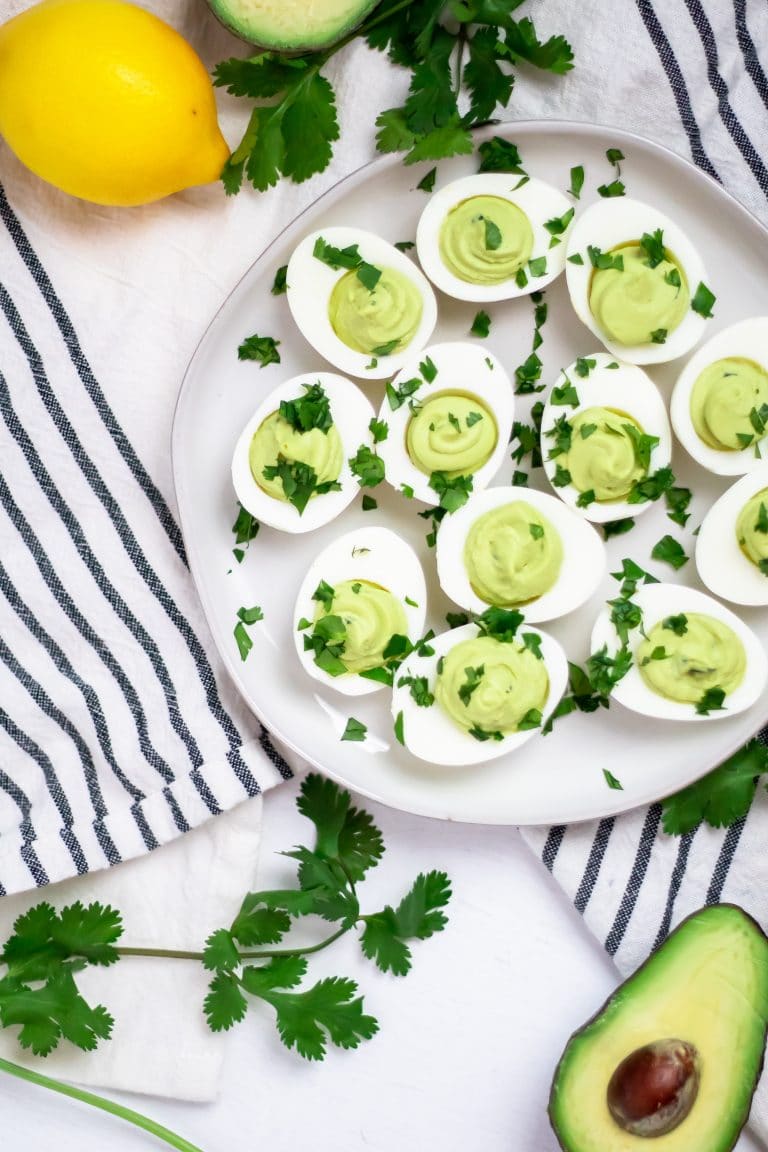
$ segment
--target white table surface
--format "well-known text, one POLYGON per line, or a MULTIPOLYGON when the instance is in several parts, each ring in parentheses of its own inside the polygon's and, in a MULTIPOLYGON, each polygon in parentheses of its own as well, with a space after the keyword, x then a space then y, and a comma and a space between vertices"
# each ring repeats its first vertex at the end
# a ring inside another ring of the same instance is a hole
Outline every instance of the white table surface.
MULTIPOLYGON (((120 1097, 210 1152, 428 1152, 554 1152, 557 1146, 545 1114, 550 1077, 568 1035, 595 1011, 616 983, 615 970, 543 867, 533 858, 514 829, 447 824, 401 814, 364 801, 384 832, 387 852, 360 892, 365 909, 396 900, 418 871, 444 867, 455 883, 449 925, 443 934, 414 947, 414 969, 400 981, 377 972, 349 937, 313 959, 311 974, 345 974, 359 979, 369 1009, 380 1020, 381 1033, 354 1053, 332 1051, 323 1064, 308 1064, 281 1047, 267 1009, 255 1008, 229 1038, 220 1100, 214 1105, 192 1105, 135 1096, 120 1097)), ((3 1152, 146 1152, 166 1147, 119 1121, 20 1082, 0 1078, 3 1152)), ((267 796, 260 884, 266 886, 285 870, 272 854, 300 841, 306 824, 294 808, 296 785, 288 785, 267 796)), ((754 1152, 759 1146, 743 1135, 738 1152, 754 1152)))

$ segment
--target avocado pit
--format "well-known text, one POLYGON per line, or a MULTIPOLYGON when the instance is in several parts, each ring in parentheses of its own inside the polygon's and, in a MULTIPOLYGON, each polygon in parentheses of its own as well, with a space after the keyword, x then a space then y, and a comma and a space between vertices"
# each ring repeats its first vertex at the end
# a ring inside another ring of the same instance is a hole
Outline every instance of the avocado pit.
POLYGON ((676 1039, 663 1039, 646 1045, 631 1052, 616 1068, 608 1084, 607 1102, 612 1118, 621 1129, 633 1135, 650 1138, 663 1136, 676 1128, 687 1118, 697 1097, 699 1086, 699 1057, 696 1048, 690 1043, 676 1039))

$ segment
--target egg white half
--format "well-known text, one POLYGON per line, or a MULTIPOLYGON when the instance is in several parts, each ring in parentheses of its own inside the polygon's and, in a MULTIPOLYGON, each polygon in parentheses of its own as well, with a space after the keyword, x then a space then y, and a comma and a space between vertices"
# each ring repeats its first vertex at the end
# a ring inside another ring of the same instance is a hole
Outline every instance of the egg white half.
MULTIPOLYGON (((489 484, 504 462, 514 420, 515 400, 511 382, 499 360, 484 348, 463 342, 452 342, 426 347, 422 353, 405 364, 391 384, 395 389, 410 379, 420 378, 423 382, 410 399, 421 405, 432 396, 446 392, 458 392, 477 397, 495 415, 498 437, 493 453, 485 464, 473 474, 473 492, 479 492, 489 484), (431 383, 424 380, 419 367, 429 357, 438 373, 431 383)), ((430 505, 439 504, 439 497, 429 485, 429 477, 414 465, 407 451, 406 440, 407 427, 412 415, 408 400, 393 411, 389 400, 385 398, 378 416, 389 428, 388 438, 377 446, 377 452, 385 462, 387 481, 400 492, 404 485, 413 489, 414 498, 430 505)))
POLYGON ((563 413, 569 420, 582 410, 594 407, 617 409, 632 417, 646 434, 658 437, 660 442, 650 453, 649 475, 670 464, 672 449, 671 430, 664 401, 657 387, 639 366, 622 362, 606 352, 589 353, 585 359, 596 360, 596 365, 585 379, 577 375, 575 362, 560 374, 546 401, 541 424, 541 447, 544 470, 555 493, 578 515, 595 523, 604 523, 631 516, 636 517, 652 507, 652 502, 632 504, 622 501, 600 503, 596 501, 584 508, 576 506, 581 491, 571 484, 558 489, 553 482, 557 466, 562 458, 549 459, 548 455, 555 439, 546 435, 563 413), (575 387, 579 401, 576 407, 553 405, 552 400, 554 387, 562 387, 569 382, 575 387), (618 362, 618 368, 611 369, 606 366, 618 362))
POLYGON ((747 606, 768 606, 768 579, 745 555, 738 543, 735 525, 742 510, 752 497, 764 489, 768 489, 768 462, 763 462, 732 485, 713 505, 702 522, 696 542, 696 564, 701 579, 714 594, 734 603, 747 606))
MULTIPOLYGON (((394 720, 402 711, 404 744, 414 756, 434 764, 453 766, 476 764, 496 759, 516 750, 541 731, 534 729, 508 734, 500 741, 479 741, 455 724, 436 701, 430 707, 420 707, 415 703, 407 686, 397 686, 403 676, 425 676, 433 692, 437 677, 437 662, 457 644, 476 637, 480 631, 476 624, 468 624, 437 636, 428 642, 435 654, 421 657, 415 652, 404 661, 395 677, 392 702, 392 713, 394 720)), ((518 634, 533 633, 541 638, 541 651, 549 679, 549 691, 542 713, 542 723, 546 721, 565 692, 568 682, 567 657, 558 642, 544 632, 522 625, 518 634)))
POLYGON ((675 385, 671 398, 670 413, 675 433, 686 451, 707 470, 720 475, 742 475, 754 468, 760 468, 762 459, 768 458, 768 437, 757 443, 758 457, 753 444, 741 451, 726 451, 715 449, 701 440, 693 424, 690 411, 691 395, 698 377, 710 365, 718 360, 735 357, 753 360, 768 371, 768 317, 759 317, 739 322, 719 332, 698 349, 686 364, 675 385))
POLYGON ((568 237, 572 222, 559 238, 560 243, 550 247, 553 237, 545 228, 546 221, 563 216, 572 206, 565 194, 543 181, 532 178, 516 189, 521 177, 513 174, 484 173, 458 179, 444 186, 431 197, 422 214, 418 225, 416 243, 421 266, 434 285, 450 296, 464 301, 489 302, 517 298, 545 288, 562 273, 565 263, 568 237), (453 207, 471 197, 488 195, 506 199, 522 210, 530 221, 533 233, 532 259, 547 257, 546 273, 539 277, 528 275, 528 285, 520 287, 513 278, 497 284, 471 284, 455 276, 445 265, 439 252, 439 235, 444 219, 453 207))
POLYGON ((292 316, 303 336, 318 353, 340 370, 358 378, 369 380, 390 378, 407 359, 413 357, 429 340, 437 320, 437 304, 431 285, 415 263, 391 244, 375 234, 357 227, 328 227, 312 233, 301 241, 290 258, 287 271, 287 297, 292 316), (357 244, 362 259, 379 268, 389 268, 408 278, 416 287, 421 297, 423 309, 420 324, 408 346, 387 356, 373 357, 350 348, 334 333, 329 314, 330 297, 337 281, 346 275, 347 269, 333 269, 313 255, 313 249, 318 237, 341 249, 357 244))
POLYGON ((310 567, 299 589, 293 616, 293 636, 299 660, 308 674, 325 685, 348 696, 362 696, 381 690, 386 686, 355 673, 333 677, 315 664, 312 651, 304 651, 303 636, 312 629, 299 631, 297 626, 302 617, 313 622, 318 605, 312 596, 322 580, 333 587, 345 581, 356 580, 377 584, 385 588, 401 601, 407 621, 407 634, 412 641, 419 639, 423 632, 427 602, 427 591, 422 567, 413 549, 390 529, 377 526, 365 526, 340 536, 324 549, 310 567))
POLYGON ((314 372, 289 379, 268 394, 244 428, 237 441, 232 458, 232 481, 238 500, 258 520, 272 527, 295 534, 311 531, 331 521, 347 507, 359 490, 358 481, 350 469, 349 460, 362 444, 373 445, 369 425, 374 414, 372 406, 357 386, 345 378, 329 372, 314 372), (304 387, 321 383, 329 401, 331 413, 342 443, 344 458, 339 479, 341 489, 312 497, 301 515, 291 503, 273 498, 256 483, 250 468, 249 451, 253 436, 265 419, 279 408, 281 402, 302 397, 304 387))
POLYGON ((693 243, 679 226, 656 208, 628 197, 599 200, 580 215, 571 232, 568 244, 566 268, 567 285, 573 307, 580 319, 614 356, 634 364, 665 363, 684 355, 702 339, 708 321, 690 308, 678 327, 669 334, 664 344, 623 345, 612 341, 602 329, 590 308, 589 295, 593 271, 587 248, 594 245, 606 253, 618 246, 639 241, 644 232, 651 234, 657 229, 663 229, 664 248, 671 252, 684 272, 692 299, 701 281, 711 288, 703 262, 693 243), (583 264, 574 264, 569 259, 577 254, 583 259, 583 264))
MULTIPOLYGON (((723 710, 713 711, 706 715, 699 715, 692 704, 667 699, 651 690, 642 678, 637 663, 637 649, 643 640, 640 630, 636 629, 629 633, 629 645, 633 655, 633 664, 626 676, 613 689, 611 698, 630 710, 659 719, 700 722, 726 719, 748 709, 760 699, 768 678, 768 658, 759 639, 735 614, 708 595, 695 589, 676 584, 659 583, 640 586, 631 600, 642 608, 645 632, 649 632, 661 620, 669 616, 690 613, 710 615, 731 628, 741 641, 746 653, 747 667, 743 682, 725 699, 723 710)), ((591 650, 594 654, 605 645, 612 656, 620 649, 620 642, 610 618, 610 609, 607 605, 599 616, 592 632, 591 650)))
POLYGON ((547 592, 521 607, 527 621, 534 623, 559 618, 580 606, 595 592, 603 577, 606 565, 605 546, 597 531, 567 508, 561 501, 550 495, 533 489, 504 486, 489 488, 475 496, 464 506, 443 520, 437 535, 436 556, 439 582, 445 593, 457 604, 470 611, 481 613, 489 606, 472 588, 463 557, 466 538, 474 522, 488 512, 514 502, 525 501, 549 521, 560 536, 563 550, 563 559, 557 580, 547 592))

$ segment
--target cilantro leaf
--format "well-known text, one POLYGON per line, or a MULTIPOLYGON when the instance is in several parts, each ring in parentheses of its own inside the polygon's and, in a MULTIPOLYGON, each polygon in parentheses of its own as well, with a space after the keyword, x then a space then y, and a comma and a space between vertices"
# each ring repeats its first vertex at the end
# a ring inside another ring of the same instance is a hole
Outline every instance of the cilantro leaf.
POLYGON ((271 295, 279 295, 287 293, 287 265, 280 266, 275 275, 271 291, 271 295))
POLYGON ((583 166, 579 165, 571 168, 570 173, 570 181, 569 192, 574 199, 580 199, 580 195, 584 184, 585 174, 583 166))
POLYGON ((349 460, 350 469, 357 478, 360 487, 375 487, 385 479, 385 465, 384 460, 375 454, 369 446, 362 444, 358 449, 354 457, 349 460))
POLYGON ((433 166, 416 185, 417 189, 429 193, 431 193, 434 189, 437 173, 437 168, 433 166))
POLYGON ((366 739, 367 731, 367 726, 362 722, 357 720, 353 717, 349 717, 341 739, 343 741, 361 742, 366 739))
POLYGON ((447 875, 442 872, 432 871, 418 876, 411 889, 395 909, 387 905, 381 912, 362 917, 365 926, 361 939, 362 952, 370 959, 374 959, 380 970, 404 976, 411 968, 411 951, 405 941, 414 939, 423 940, 444 929, 447 919, 442 910, 450 900, 451 888, 447 875))
POLYGON ((327 433, 334 423, 328 398, 321 384, 318 382, 311 385, 304 385, 304 395, 288 401, 280 401, 279 414, 293 429, 301 433, 316 429, 327 433))
POLYGON ((512 92, 514 77, 500 67, 500 61, 503 57, 500 53, 500 45, 497 30, 489 25, 478 29, 469 42, 469 59, 464 69, 463 80, 470 94, 470 115, 473 120, 482 121, 490 119, 498 105, 506 107, 512 92))
POLYGON ((689 558, 686 554, 681 544, 670 535, 666 535, 654 545, 651 554, 652 558, 668 563, 677 571, 688 563, 689 558))
POLYGON ((483 142, 478 149, 481 161, 479 169, 479 173, 492 172, 499 172, 520 175, 526 175, 525 169, 523 168, 519 150, 515 144, 495 135, 491 140, 483 142))
POLYGON ((358 987, 354 981, 339 977, 331 977, 319 981, 305 992, 286 992, 261 989, 258 994, 276 1009, 277 1017, 276 1021, 280 1038, 287 1048, 295 1048, 304 1057, 311 1060, 321 1060, 325 1057, 328 1039, 336 1046, 347 1049, 357 1048, 362 1040, 373 1038, 378 1030, 378 1023, 374 1017, 364 1014, 362 997, 354 997, 358 987))
POLYGON ((711 318, 713 314, 712 309, 716 301, 716 297, 704 283, 700 282, 691 301, 691 308, 704 318, 711 318))
POLYGON ((454 512, 466 503, 473 489, 473 476, 460 476, 449 477, 445 472, 437 471, 430 474, 429 485, 438 496, 440 507, 449 513, 454 512))
POLYGON ((247 1011, 247 1001, 240 988, 237 978, 228 972, 218 972, 209 984, 209 990, 202 1005, 209 1028, 214 1032, 225 1031, 244 1019, 247 1011))
POLYGON ((768 770, 768 749, 754 738, 716 769, 663 802, 663 830, 670 835, 682 835, 692 830, 702 821, 716 828, 729 826, 747 814, 755 794, 757 779, 768 770))
POLYGON ((360 881, 366 872, 377 864, 384 851, 382 835, 367 812, 352 806, 349 792, 342 790, 332 781, 311 772, 303 781, 298 805, 300 812, 313 822, 317 831, 317 851, 323 856, 337 860, 353 881, 360 881))

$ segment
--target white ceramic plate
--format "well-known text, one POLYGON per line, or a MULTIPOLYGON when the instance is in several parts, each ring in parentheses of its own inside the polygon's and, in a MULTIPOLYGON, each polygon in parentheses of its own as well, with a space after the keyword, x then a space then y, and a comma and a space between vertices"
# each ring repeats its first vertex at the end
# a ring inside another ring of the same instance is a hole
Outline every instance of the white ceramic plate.
MULTIPOLYGON (((434 555, 425 545, 426 522, 415 515, 423 508, 383 486, 375 492, 379 511, 362 514, 359 499, 333 523, 304 536, 291 536, 263 527, 241 566, 232 557, 236 501, 230 483, 230 458, 237 436, 261 397, 288 376, 327 367, 300 335, 291 318, 285 296, 270 295, 274 275, 304 235, 317 228, 347 224, 378 231, 389 241, 412 240, 427 197, 415 187, 429 165, 406 169, 397 157, 386 157, 351 175, 298 218, 257 260, 215 318, 192 359, 181 388, 173 432, 174 476, 189 561, 212 632, 230 673, 249 705, 277 737, 321 770, 359 792, 398 808, 439 818, 501 824, 533 824, 584 820, 616 813, 677 791, 728 756, 766 721, 765 704, 715 724, 652 723, 617 706, 598 715, 569 715, 546 738, 538 737, 512 755, 484 765, 447 771, 412 758, 393 738, 387 692, 352 700, 320 686, 301 669, 290 632, 295 596, 310 562, 335 536, 361 525, 388 524, 413 544, 424 562, 430 599, 428 623, 441 630, 449 603, 436 585, 434 555), (254 331, 281 339, 282 364, 264 369, 237 360, 237 344, 254 331), (266 619, 249 630, 255 644, 246 662, 241 662, 233 635, 237 609, 259 603, 266 619), (350 714, 369 726, 365 743, 339 742, 350 714), (603 767, 621 780, 623 791, 607 788, 603 767)), ((631 196, 653 203, 680 222, 705 255, 717 306, 706 336, 745 316, 768 314, 768 234, 750 214, 692 165, 654 143, 617 130, 563 122, 528 122, 479 131, 477 144, 497 133, 517 143, 529 172, 566 189, 571 165, 583 164, 586 175, 581 207, 597 198, 594 189, 611 176, 605 149, 620 146, 626 157, 622 177, 631 196)), ((610 570, 628 555, 660 577, 700 587, 693 560, 679 573, 649 559, 653 543, 670 531, 693 556, 692 531, 729 482, 702 471, 676 442, 672 462, 680 483, 695 490, 688 530, 682 533, 658 505, 639 519, 633 533, 609 541, 610 570)), ((561 367, 598 349, 594 336, 576 319, 562 277, 546 291, 550 314, 542 336, 543 381, 551 384, 561 367)), ((512 375, 531 350, 533 307, 526 298, 486 306, 494 321, 487 345, 512 375)), ((544 626, 563 644, 571 659, 583 661, 598 608, 618 587, 608 575, 594 597, 573 615, 544 626)), ((466 338, 477 306, 439 296, 439 319, 433 341, 466 338)), ((464 157, 439 164, 437 186, 476 170, 477 157, 464 157)), ((768 647, 768 610, 744 608, 739 613, 768 647)), ((667 400, 683 362, 649 369, 667 400)), ((384 385, 370 382, 366 389, 378 409, 384 385)), ((518 418, 525 419, 533 397, 518 397, 518 418)), ((508 482, 511 463, 495 482, 508 482)), ((540 470, 536 486, 548 487, 540 470)))

